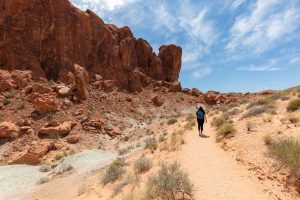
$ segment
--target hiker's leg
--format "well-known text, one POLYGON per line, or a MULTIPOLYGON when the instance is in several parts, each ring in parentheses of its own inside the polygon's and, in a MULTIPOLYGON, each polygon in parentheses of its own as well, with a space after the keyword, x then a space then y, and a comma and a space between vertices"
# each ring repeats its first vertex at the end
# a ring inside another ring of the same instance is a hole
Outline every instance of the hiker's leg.
POLYGON ((200 125, 201 132, 202 134, 203 130, 204 120, 201 120, 201 127, 200 125))
POLYGON ((200 133, 201 126, 201 120, 197 119, 198 129, 200 135, 201 131, 200 133))

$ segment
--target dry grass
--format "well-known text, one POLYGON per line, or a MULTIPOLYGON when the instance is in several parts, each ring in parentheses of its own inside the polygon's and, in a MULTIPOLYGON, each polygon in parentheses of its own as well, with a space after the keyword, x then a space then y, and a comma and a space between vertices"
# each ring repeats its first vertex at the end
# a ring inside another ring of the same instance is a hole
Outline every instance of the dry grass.
POLYGON ((300 109, 300 99, 295 99, 297 100, 290 101, 287 107, 287 111, 292 112, 297 110, 300 109))
POLYGON ((134 164, 134 170, 138 173, 144 173, 150 170, 152 166, 152 163, 150 159, 146 157, 141 157, 135 161, 134 164))
POLYGON ((123 169, 124 164, 125 166, 125 161, 121 159, 118 159, 114 161, 105 172, 104 174, 101 178, 101 182, 105 185, 109 183, 114 182, 122 177, 125 172, 125 169, 123 169))
POLYGON ((270 155, 278 159, 281 163, 282 164, 286 166, 291 170, 291 174, 297 178, 298 179, 300 179, 300 142, 297 140, 290 138, 286 138, 276 141, 271 141, 271 142, 268 146, 269 151, 270 155))
POLYGON ((148 182, 146 186, 147 190, 146 189, 146 194, 144 199, 157 199, 172 200, 176 199, 177 195, 181 194, 182 195, 182 199, 184 199, 184 195, 188 195, 188 196, 192 197, 192 193, 193 187, 188 177, 187 173, 183 172, 180 168, 179 164, 175 162, 175 163, 167 165, 168 164, 162 164, 162 165, 157 175, 150 177, 148 182))
POLYGON ((233 124, 227 123, 225 123, 219 127, 217 131, 217 142, 226 137, 230 135, 235 133, 236 131, 235 126, 234 128, 233 124))
POLYGON ((265 105, 265 106, 254 107, 249 109, 244 115, 243 118, 255 117, 260 115, 264 113, 275 114, 276 114, 276 108, 273 106, 269 105, 265 105))

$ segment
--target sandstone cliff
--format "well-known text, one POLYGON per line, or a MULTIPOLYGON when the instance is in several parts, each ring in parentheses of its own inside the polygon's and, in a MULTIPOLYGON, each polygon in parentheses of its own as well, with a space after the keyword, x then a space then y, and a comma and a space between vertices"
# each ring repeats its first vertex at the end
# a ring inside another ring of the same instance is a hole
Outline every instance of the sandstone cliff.
POLYGON ((0 0, 0 69, 15 70, 33 70, 33 77, 44 77, 55 80, 65 76, 66 72, 73 71, 73 67, 76 62, 87 69, 90 75, 99 74, 105 79, 110 80, 114 80, 117 86, 133 91, 136 90, 136 84, 131 84, 139 81, 139 78, 134 71, 137 67, 145 74, 156 80, 161 80, 169 82, 174 82, 178 80, 181 64, 182 49, 175 45, 164 45, 159 50, 159 55, 156 55, 148 42, 142 39, 135 39, 129 27, 117 28, 116 26, 106 24, 94 13, 90 9, 84 12, 76 8, 67 0, 0 0))

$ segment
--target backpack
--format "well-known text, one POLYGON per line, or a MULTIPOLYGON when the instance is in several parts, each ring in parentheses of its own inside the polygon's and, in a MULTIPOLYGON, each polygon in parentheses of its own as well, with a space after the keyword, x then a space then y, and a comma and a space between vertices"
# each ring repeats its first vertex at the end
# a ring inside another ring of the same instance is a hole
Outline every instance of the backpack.
POLYGON ((198 111, 197 114, 197 119, 204 119, 204 113, 202 111, 198 111))

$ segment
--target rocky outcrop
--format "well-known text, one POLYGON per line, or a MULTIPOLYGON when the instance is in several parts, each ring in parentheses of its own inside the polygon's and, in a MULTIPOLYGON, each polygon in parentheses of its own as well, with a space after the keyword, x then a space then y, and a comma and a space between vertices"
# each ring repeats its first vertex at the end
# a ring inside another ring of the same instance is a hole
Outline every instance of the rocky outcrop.
POLYGON ((90 10, 82 11, 73 6, 68 0, 34 0, 30 1, 18 0, 0 0, 0 68, 10 70, 24 70, 30 69, 33 73, 33 77, 46 77, 53 80, 66 81, 66 84, 70 84, 74 81, 72 75, 68 72, 73 72, 74 64, 77 63, 86 69, 90 75, 94 74, 98 74, 102 76, 104 80, 114 80, 118 88, 134 90, 140 90, 138 75, 133 71, 138 67, 142 68, 147 76, 153 79, 173 82, 178 80, 179 73, 181 66, 182 49, 175 45, 169 45, 163 46, 159 49, 159 53, 157 56, 148 42, 142 39, 135 39, 129 27, 117 28, 116 26, 106 24, 90 10))
POLYGON ((77 95, 80 99, 84 100, 88 98, 89 94, 88 90, 89 78, 87 71, 84 68, 77 64, 76 65, 75 63, 74 68, 75 86, 77 95))

